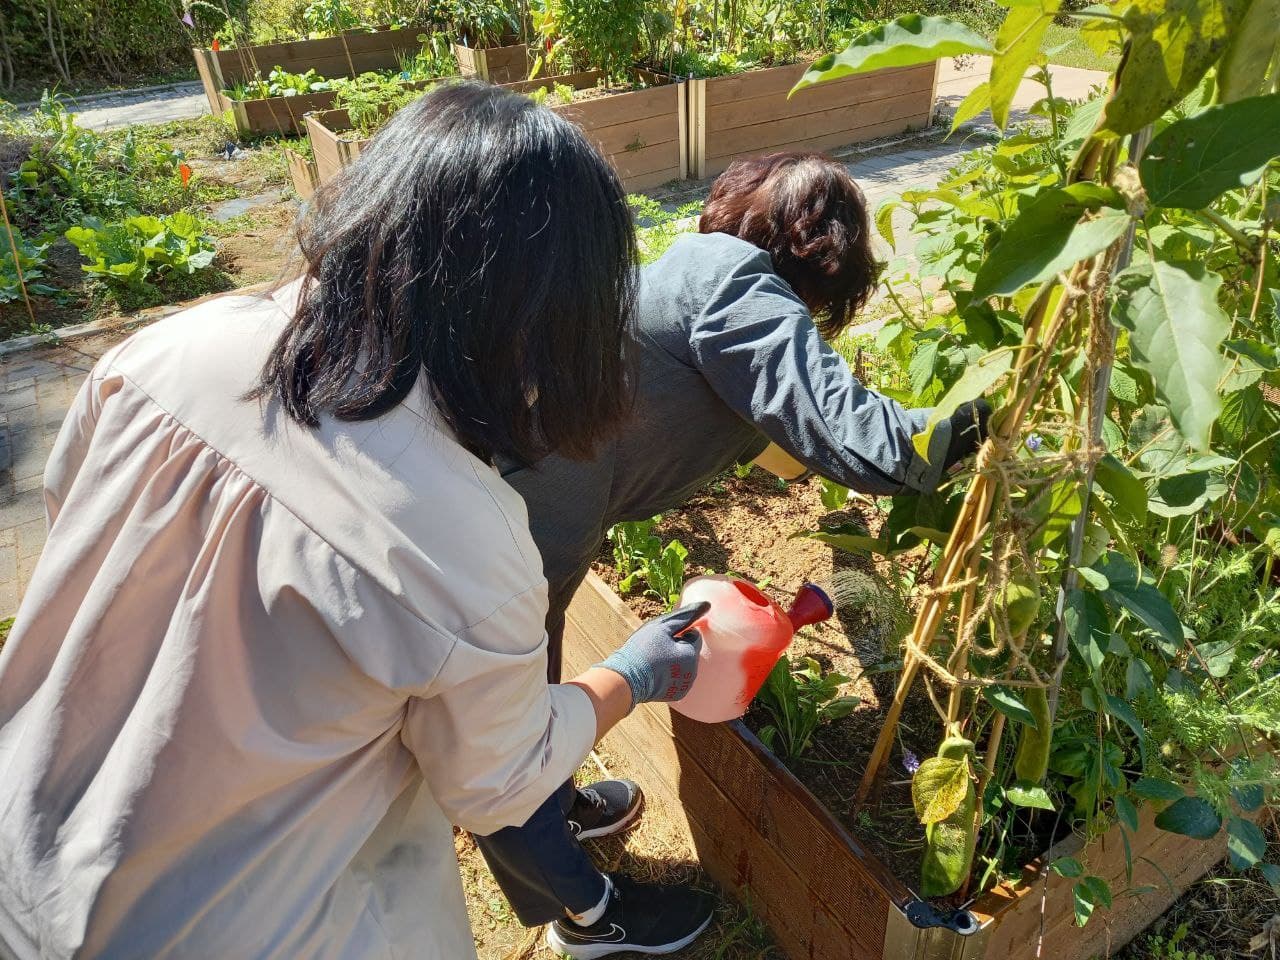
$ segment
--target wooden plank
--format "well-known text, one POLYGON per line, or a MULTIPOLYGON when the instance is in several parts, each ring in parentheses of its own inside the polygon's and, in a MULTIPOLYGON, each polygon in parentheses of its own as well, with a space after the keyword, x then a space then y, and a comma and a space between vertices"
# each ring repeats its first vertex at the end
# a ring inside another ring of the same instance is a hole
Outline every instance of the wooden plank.
MULTIPOLYGON (((863 141, 927 127, 929 118, 928 112, 916 116, 888 121, 848 131, 844 131, 785 145, 786 149, 799 150, 825 151, 863 141)), ((775 146, 740 152, 732 155, 705 159, 701 176, 718 176, 734 159, 780 149, 775 146)))
POLYGON ((344 165, 337 132, 351 127, 347 110, 331 110, 307 115, 304 119, 316 166, 317 176, 320 182, 325 182, 338 175, 344 165))
POLYGON ((203 90, 210 105, 211 112, 215 115, 221 114, 219 98, 220 85, 215 79, 212 62, 212 52, 206 49, 198 48, 193 48, 192 53, 203 90))
POLYGON ((534 79, 517 81, 501 84, 504 88, 523 93, 528 93, 538 89, 552 90, 556 85, 567 85, 576 90, 588 89, 596 86, 603 77, 602 71, 594 70, 564 75, 555 75, 534 79))
POLYGON ((674 111, 670 114, 644 119, 629 123, 600 127, 590 127, 577 123, 603 153, 609 156, 631 153, 643 153, 649 149, 669 145, 671 158, 669 165, 678 163, 678 142, 679 138, 678 115, 674 111))
POLYGON ((303 201, 310 199, 319 183, 319 179, 314 161, 290 149, 285 148, 285 154, 292 183, 295 191, 303 201))
POLYGON ((677 96, 680 88, 680 84, 670 84, 664 86, 618 93, 594 99, 553 107, 556 112, 578 124, 585 130, 593 130, 668 115, 674 119, 678 114, 677 96))
POLYGON ((220 72, 223 85, 251 78, 260 73, 264 77, 276 66, 294 73, 305 73, 307 69, 315 69, 319 75, 329 78, 351 76, 355 73, 397 67, 401 56, 415 54, 421 47, 416 38, 421 31, 410 26, 402 29, 348 34, 344 36, 240 47, 217 51, 207 51, 220 72))
MULTIPOLYGON (((709 109, 724 104, 749 99, 787 94, 807 68, 807 64, 796 64, 786 66, 746 72, 727 76, 706 79, 706 104, 709 109)), ((887 69, 868 74, 849 77, 822 86, 851 87, 856 88, 877 78, 916 73, 926 73, 930 69, 928 65, 887 69)), ((798 97, 806 96, 802 92, 798 97)))
POLYGON ((928 89, 851 106, 838 107, 818 113, 792 116, 770 122, 743 126, 707 135, 707 151, 709 160, 751 152, 761 152, 833 135, 844 135, 846 143, 857 140, 863 128, 909 117, 927 116, 930 108, 928 89))
POLYGON ((857 85, 837 83, 807 91, 790 100, 783 94, 726 103, 707 108, 706 124, 709 135, 740 127, 802 116, 820 115, 837 108, 846 108, 907 94, 919 94, 922 103, 930 100, 932 95, 932 80, 928 74, 913 72, 906 75, 885 76, 877 75, 866 78, 869 82, 857 85))
POLYGON ((529 69, 528 45, 521 43, 491 47, 474 47, 454 42, 453 49, 461 75, 478 77, 493 83, 504 84, 521 81, 527 78, 529 69))
POLYGON ((332 109, 336 94, 330 90, 289 97, 274 97, 232 102, 235 121, 238 131, 243 134, 266 134, 270 133, 299 134, 305 131, 304 114, 311 112, 332 109))

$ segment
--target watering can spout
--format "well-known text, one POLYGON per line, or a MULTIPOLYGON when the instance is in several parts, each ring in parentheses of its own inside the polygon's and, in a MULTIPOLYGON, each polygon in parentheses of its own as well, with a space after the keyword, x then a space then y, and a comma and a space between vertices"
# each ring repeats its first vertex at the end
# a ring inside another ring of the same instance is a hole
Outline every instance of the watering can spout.
POLYGON ((827 593, 815 584, 806 582, 799 590, 787 613, 794 630, 828 619, 834 614, 834 606, 827 593))

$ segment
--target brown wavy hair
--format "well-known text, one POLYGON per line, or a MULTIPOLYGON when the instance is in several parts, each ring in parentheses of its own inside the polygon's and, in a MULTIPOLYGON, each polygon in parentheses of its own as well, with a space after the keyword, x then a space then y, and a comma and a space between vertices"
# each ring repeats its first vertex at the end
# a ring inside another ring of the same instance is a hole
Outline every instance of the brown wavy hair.
POLYGON ((701 233, 726 232, 769 252, 775 270, 810 309, 823 336, 829 338, 843 330, 866 303, 878 284, 880 266, 872 252, 865 197, 844 166, 823 154, 808 152, 781 152, 735 161, 714 183, 698 224, 701 233))

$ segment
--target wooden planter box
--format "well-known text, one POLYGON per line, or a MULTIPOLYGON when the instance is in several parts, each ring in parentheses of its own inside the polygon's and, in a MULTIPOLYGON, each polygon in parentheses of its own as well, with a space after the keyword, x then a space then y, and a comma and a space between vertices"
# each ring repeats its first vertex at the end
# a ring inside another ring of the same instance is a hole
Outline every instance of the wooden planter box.
POLYGON ((465 77, 475 77, 500 84, 522 81, 527 78, 529 70, 528 47, 523 43, 491 47, 474 47, 454 42, 453 49, 461 75, 465 77))
MULTIPOLYGON (((1126 898, 1125 858, 1118 826, 1086 843, 1072 835, 1026 869, 1022 883, 990 891, 969 907, 975 932, 965 936, 941 926, 918 926, 912 919, 932 912, 823 807, 741 722, 711 725, 691 721, 661 705, 644 705, 608 735, 609 750, 621 755, 647 791, 662 799, 697 851, 704 870, 766 922, 787 956, 800 960, 1035 960, 1043 916, 1044 942, 1054 960, 1085 960, 1115 952, 1154 920, 1191 884, 1225 856, 1225 834, 1210 842, 1193 841, 1154 828, 1150 806, 1143 808, 1140 831, 1131 839, 1134 864, 1133 888, 1150 885, 1155 891, 1126 898), (1073 926, 1072 880, 1041 874, 1040 864, 1068 854, 1083 861, 1090 873, 1109 879, 1117 893, 1113 910, 1098 910, 1086 928, 1073 926)), ((641 622, 601 579, 590 574, 568 610, 564 650, 567 677, 602 660, 628 638, 641 622)))
MULTIPOLYGON (((556 105, 550 108, 578 125, 616 169, 625 188, 633 190, 655 186, 686 175, 687 145, 684 85, 676 82, 661 83, 662 78, 647 73, 645 78, 660 85, 566 105, 556 105)), ((369 140, 342 140, 340 134, 351 127, 346 110, 329 110, 307 115, 306 128, 312 144, 319 182, 325 182, 358 157, 369 140)), ((585 89, 595 86, 601 75, 595 71, 571 75, 550 77, 504 85, 521 93, 542 87, 549 88, 558 83, 585 89)))
POLYGON ((334 109, 308 114, 305 119, 306 131, 312 147, 317 185, 327 181, 338 175, 342 169, 351 164, 369 142, 371 138, 343 139, 341 135, 352 128, 347 109, 334 109))
POLYGON ((334 93, 326 92, 236 102, 229 99, 223 91, 240 82, 268 75, 276 66, 292 73, 303 73, 312 68, 323 78, 353 77, 364 72, 396 68, 402 57, 415 55, 422 45, 416 40, 422 29, 407 27, 402 29, 352 33, 337 37, 242 47, 216 51, 196 47, 192 52, 205 94, 215 116, 233 110, 237 129, 241 134, 300 133, 304 126, 302 118, 306 112, 332 107, 334 93))
POLYGON ((310 199, 320 182, 317 171, 315 161, 287 148, 285 154, 290 175, 295 191, 301 200, 305 201, 310 199))
MULTIPOLYGON (((686 85, 668 76, 637 69, 636 77, 651 85, 645 89, 622 92, 570 104, 554 104, 550 109, 577 124, 615 168, 625 188, 632 190, 645 189, 688 176, 688 134, 686 85)), ((602 76, 598 70, 576 74, 550 77, 506 85, 509 89, 527 93, 537 88, 551 89, 557 84, 566 84, 580 90, 596 86, 602 76)))
POLYGON ((866 75, 853 76, 800 91, 789 100, 787 95, 808 66, 799 64, 689 82, 690 171, 697 179, 719 174, 736 158, 781 150, 824 150, 927 126, 932 122, 937 66, 933 63, 912 67, 882 70, 866 75))

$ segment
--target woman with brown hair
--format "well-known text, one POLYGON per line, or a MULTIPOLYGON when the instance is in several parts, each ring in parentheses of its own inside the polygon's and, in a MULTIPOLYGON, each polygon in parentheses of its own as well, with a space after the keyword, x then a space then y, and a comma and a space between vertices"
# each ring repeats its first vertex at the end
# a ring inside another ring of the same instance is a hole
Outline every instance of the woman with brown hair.
MULTIPOLYGON (((586 462, 551 455, 531 467, 509 466, 503 476, 525 499, 550 588, 549 636, 552 679, 557 678, 565 609, 596 556, 608 526, 671 509, 734 464, 756 461, 789 480, 811 471, 863 493, 884 494, 934 490, 948 468, 976 449, 985 429, 986 405, 969 406, 935 428, 926 459, 918 455, 910 438, 922 429, 931 411, 909 409, 864 387, 826 340, 842 332, 864 306, 879 282, 863 195, 843 165, 818 153, 780 153, 736 162, 714 183, 696 234, 679 237, 664 256, 642 271, 636 321, 639 364, 634 409, 622 431, 586 462)), ((554 947, 575 957, 600 957, 623 950, 636 927, 635 896, 611 898, 610 890, 627 889, 626 878, 602 878, 576 841, 618 832, 638 815, 641 797, 635 783, 608 780, 579 791, 568 785, 525 825, 483 838, 480 846, 520 919, 529 925, 553 921, 548 937, 554 947), (575 890, 580 900, 598 888, 606 891, 586 927, 565 918, 560 891, 575 890)), ((664 905, 650 890, 646 894, 646 918, 660 918, 677 909, 679 893, 664 905)))

